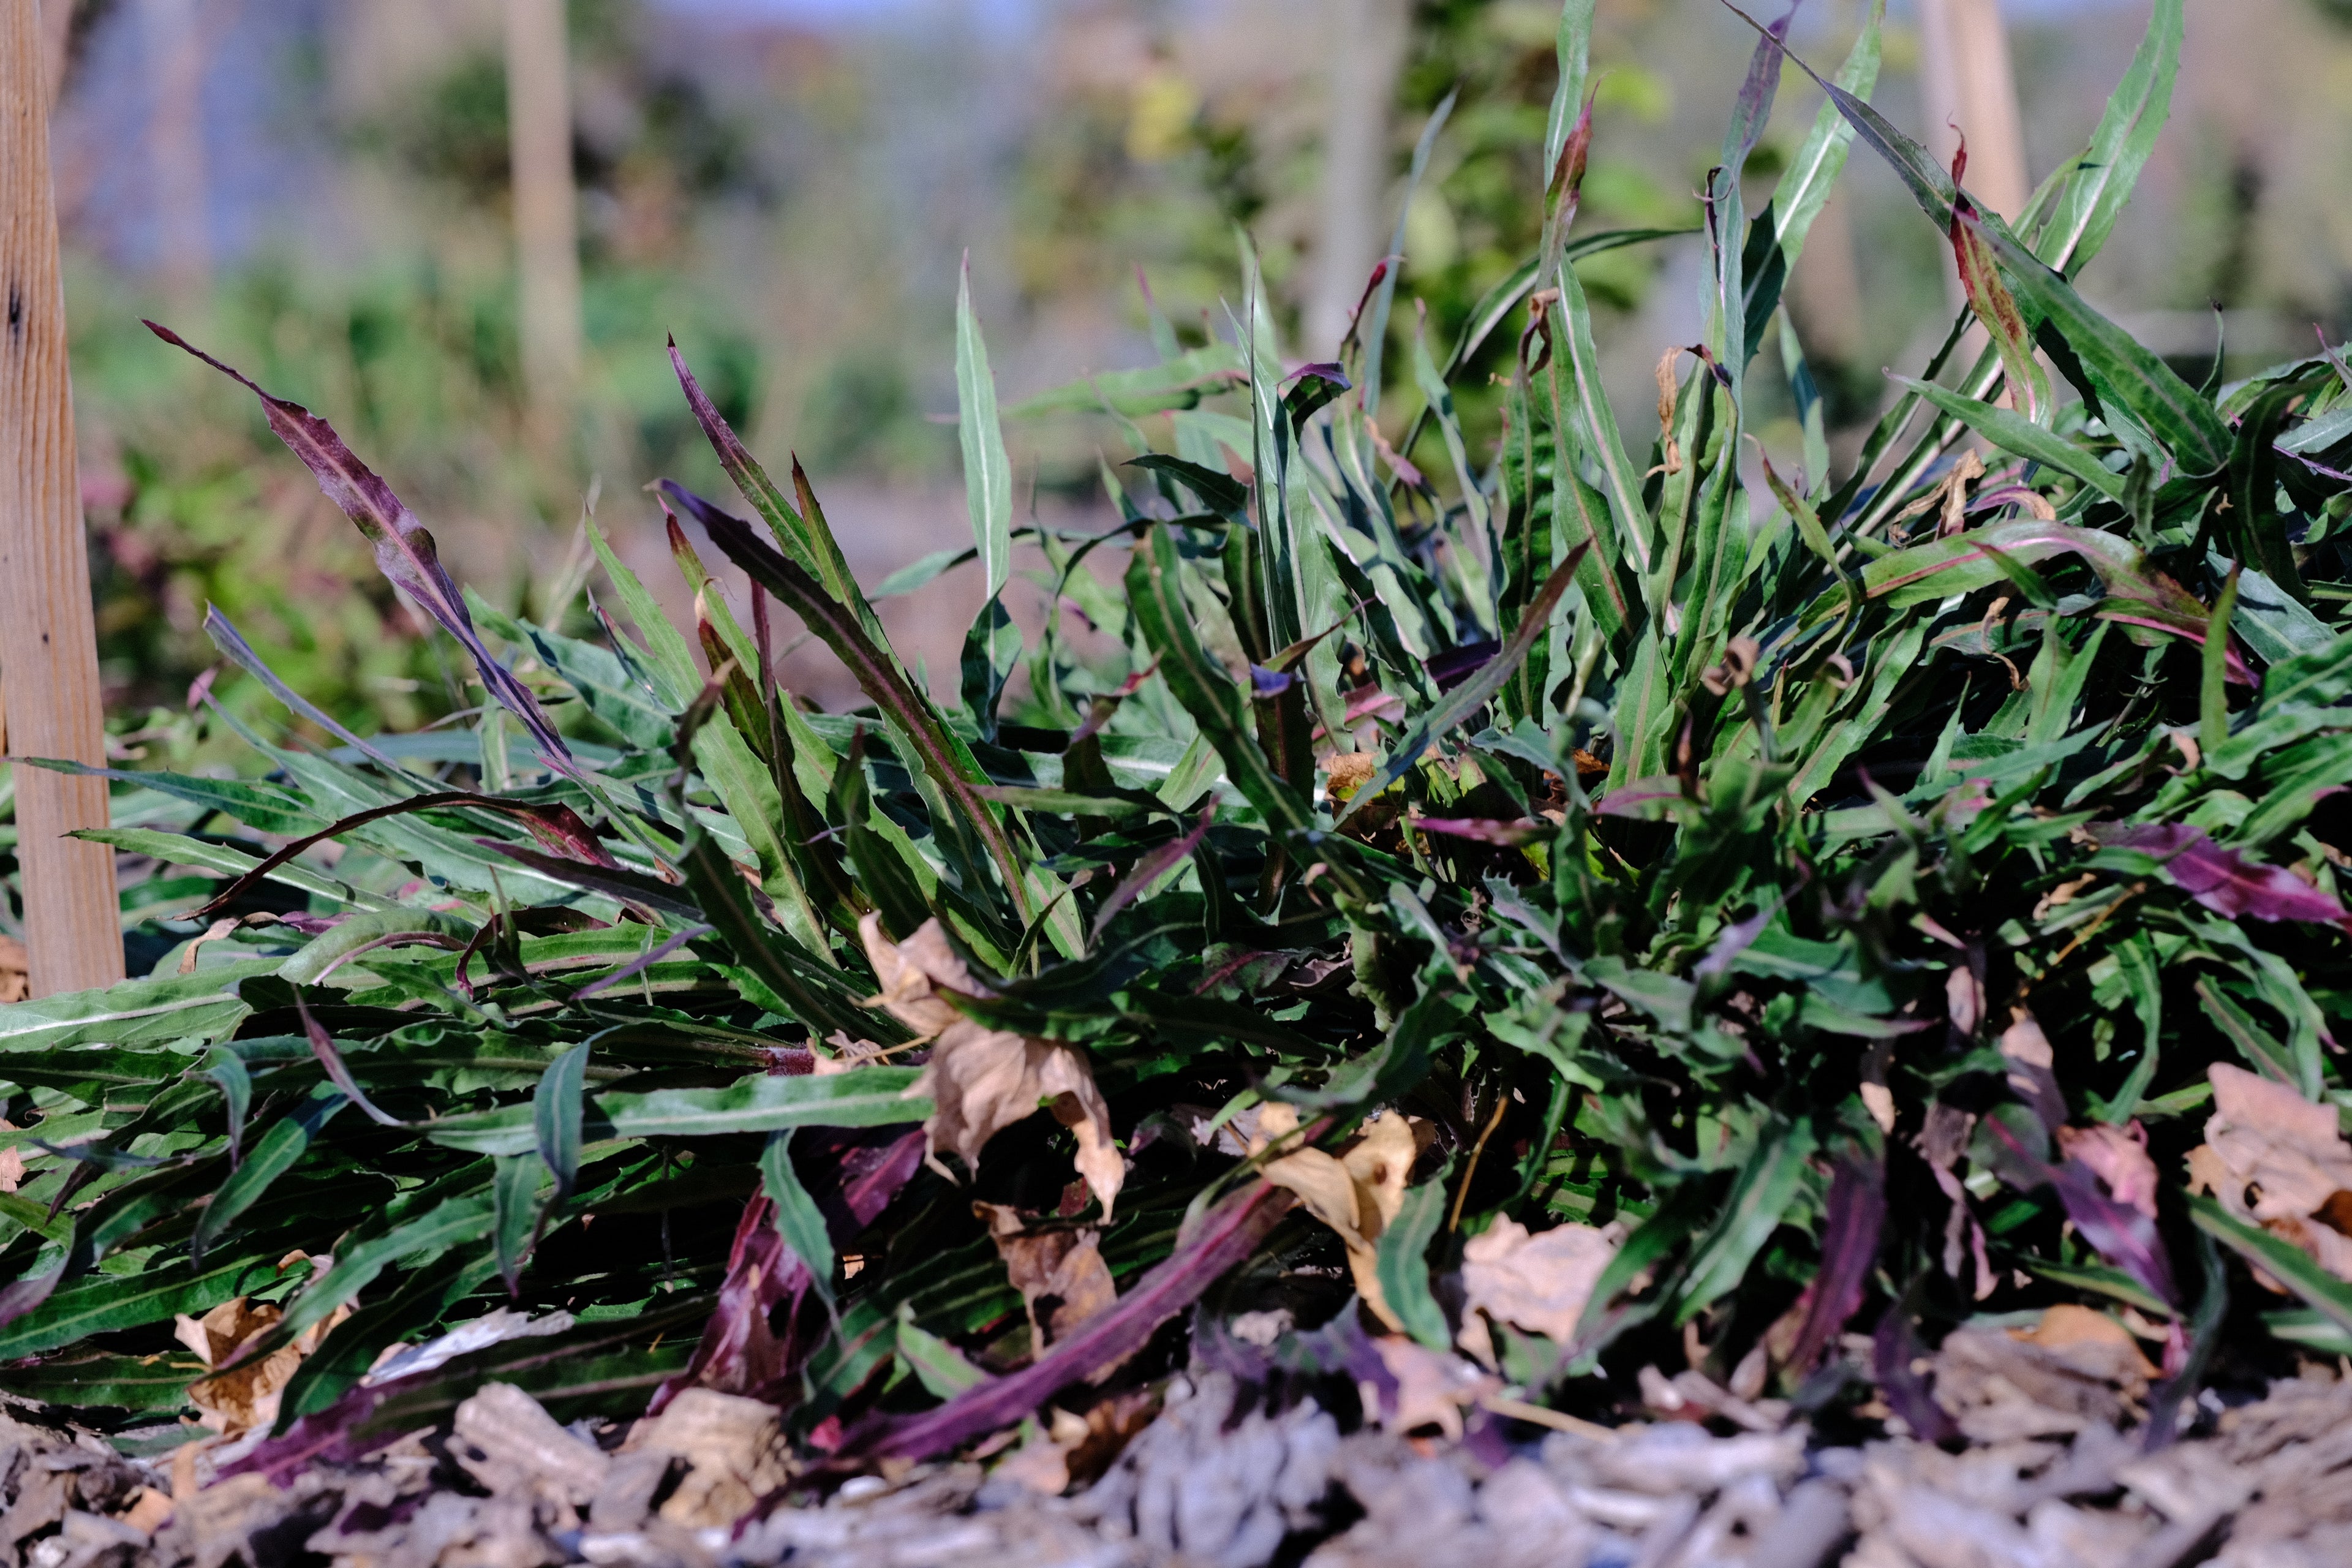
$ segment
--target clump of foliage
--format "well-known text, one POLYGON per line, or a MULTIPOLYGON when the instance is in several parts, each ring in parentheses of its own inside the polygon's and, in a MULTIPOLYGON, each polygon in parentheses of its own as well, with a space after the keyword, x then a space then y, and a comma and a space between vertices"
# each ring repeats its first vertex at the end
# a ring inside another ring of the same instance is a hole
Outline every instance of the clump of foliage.
MULTIPOLYGON (((2334 353, 2198 389, 2089 308, 2070 281, 2100 248, 2165 116, 2181 33, 2179 0, 2165 0, 2088 147, 2004 221, 1866 105, 1879 49, 1874 15, 1768 204, 1748 214, 1740 178, 1784 64, 1776 35, 1760 42, 1706 193, 1714 256, 1706 342, 1662 363, 1656 437, 1639 448, 1603 398, 1575 254, 1627 238, 1576 233, 1589 3, 1562 16, 1542 247, 1450 348, 1414 340, 1408 438, 1383 437, 1380 354, 1398 278, 1378 274, 1341 362, 1287 368, 1254 286, 1218 342, 1032 405, 1109 409, 1138 449, 1104 476, 1123 525, 1087 539, 1020 529, 981 331, 959 311, 961 435, 986 605, 966 642, 960 705, 931 701, 893 655, 804 476, 772 479, 676 360, 688 404, 758 521, 663 487, 758 590, 741 626, 676 516, 667 525, 698 619, 679 630, 601 540, 595 637, 562 636, 458 593, 419 522, 320 418, 260 393, 270 423, 371 540, 386 574, 470 653, 485 700, 472 724, 317 752, 249 736, 273 771, 251 783, 142 773, 107 843, 219 880, 156 976, 0 1010, 26 1173, 0 1204, 0 1385, 86 1406, 177 1410, 203 1364, 163 1356, 172 1320, 240 1298, 283 1313, 238 1342, 239 1366, 306 1342, 252 1466, 282 1468, 413 1429, 493 1375, 568 1410, 635 1408, 695 1382, 777 1401, 799 1440, 844 1462, 946 1451, 1100 1382, 1140 1379, 1190 1351, 1395 1389, 1380 1346, 1471 1347, 1530 1400, 1606 1411, 1642 1363, 1685 1352, 1721 1376, 1745 1363, 1814 1409, 1879 1392, 1929 1430, 1913 1347, 1970 1316, 2078 1301, 2122 1312, 2164 1347, 2159 1410, 2277 1342, 2352 1348, 2332 1201, 2281 1215, 2222 1180, 2294 1106, 2316 1171, 2347 1087, 2331 1027, 2351 979, 2336 792, 2352 742, 2352 640, 2343 636, 2352 380, 2334 353), (1855 136, 1893 163, 1958 256, 1971 309, 1837 484, 1779 289, 1855 136), (385 1348, 506 1302, 576 1320, 407 1376, 361 1382, 385 1348), (1516 333, 1504 440, 1483 468, 1461 439, 1445 376, 1493 331, 1516 333), (865 706, 809 713, 772 679, 786 611, 856 673, 865 706), (1809 416, 1802 468, 1748 468, 1745 392, 1777 377, 1809 416), (1578 1284, 1524 1262, 1539 1303, 1502 1310, 1475 1270, 1547 1237, 1576 1242, 1578 1284), (1055 618, 1025 640, 1001 607, 1021 536, 1044 552, 1055 618), (1223 1325, 1279 1306, 1296 1326, 1261 1352, 1223 1325), (2218 1086, 2235 1128, 2180 1175, 2218 1086), (1434 429, 1453 471, 1432 477, 1394 456, 1434 429), (1877 1326, 1864 1366, 1842 1331, 1877 1326)), ((222 650, 307 720, 334 730, 216 617, 222 650)))

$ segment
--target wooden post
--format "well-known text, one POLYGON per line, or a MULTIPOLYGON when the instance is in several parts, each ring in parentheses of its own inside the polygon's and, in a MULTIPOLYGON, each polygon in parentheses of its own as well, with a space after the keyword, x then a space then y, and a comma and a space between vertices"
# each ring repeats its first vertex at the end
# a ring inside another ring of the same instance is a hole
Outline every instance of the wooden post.
MULTIPOLYGON (((9 753, 104 764, 102 718, 86 546, 80 509, 56 215, 48 153, 47 56, 38 0, 0 0, 0 678, 5 680, 9 753)), ((22 766, 16 768, 16 813, 32 991, 37 995, 110 984, 125 975, 111 849, 63 837, 76 829, 109 825, 107 782, 22 766)))
POLYGON ((568 46, 565 0, 507 0, 507 63, 513 211, 517 247, 520 346, 535 438, 550 449, 565 436, 581 359, 581 287, 568 85, 568 46))

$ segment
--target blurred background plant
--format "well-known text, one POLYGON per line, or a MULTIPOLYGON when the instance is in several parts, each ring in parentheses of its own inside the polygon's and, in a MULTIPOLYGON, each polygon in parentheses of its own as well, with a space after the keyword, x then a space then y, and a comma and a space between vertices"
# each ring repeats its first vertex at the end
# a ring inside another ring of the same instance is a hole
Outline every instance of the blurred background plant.
MULTIPOLYGON (((250 405, 138 329, 154 314, 335 419, 411 497, 463 579, 520 608, 562 567, 592 481, 626 552, 663 552, 640 488, 658 471, 715 482, 669 384, 661 340, 676 333, 725 414, 771 458, 795 449, 830 499, 862 573, 884 574, 961 534, 947 343, 958 255, 967 250, 1008 403, 1076 375, 1151 359, 1143 279, 1184 342, 1238 298, 1237 228, 1254 237, 1286 342, 1327 357, 1391 231, 1413 142, 1444 96, 1461 94, 1403 226, 1406 263, 1442 353, 1484 293, 1533 251, 1554 6, 1516 0, 69 0, 57 128, 86 498, 98 563, 103 664, 126 762, 226 766, 236 752, 184 718, 189 683, 215 660, 200 622, 213 602, 326 710, 366 731, 428 722, 467 699, 311 485, 271 453, 250 405), (532 10, 567 32, 569 91, 555 101, 577 209, 576 367, 534 416, 519 321, 510 28, 532 10)), ((2210 359, 2220 308, 2233 372, 2303 350, 2315 322, 2340 334, 2352 310, 2352 227, 2317 191, 2352 152, 2352 26, 2332 0, 2245 0, 2192 15, 2178 110, 2099 278, 2100 303, 2186 364, 2210 359)), ((1597 137, 1583 204, 1591 227, 1692 227, 1720 126, 1710 112, 1741 71, 1750 36, 1716 0, 1604 0, 1596 40, 1597 137)), ((1790 300, 1828 399, 1833 451, 1885 401, 1881 365, 1915 365, 1943 317, 1946 262, 1890 174, 1864 160, 1822 222, 1790 300)), ((2010 0, 2005 9, 2032 176, 2079 142, 2145 16, 2131 0, 2010 0)), ((1663 348, 1696 341, 1704 248, 1695 238, 1614 250, 1581 263, 1615 394, 1638 398, 1663 348)), ((1023 505, 1094 507, 1096 454, 1084 421, 1015 428, 1023 505)), ((955 642, 977 590, 949 576, 900 613, 912 653, 952 679, 955 642)), ((1923 129, 1921 7, 1894 6, 1879 100, 1898 124, 1923 129)), ((1811 56, 1834 59, 1860 24, 1861 0, 1811 0, 1791 36, 1811 56)), ((1381 423, 1399 439, 1414 416, 1408 312, 1397 312, 1381 423)), ((1766 191, 1812 108, 1791 93, 1748 169, 1766 191)), ((1472 376, 1461 409, 1472 449, 1484 449, 1497 413, 1472 376)), ((1801 448, 1788 417, 1761 428, 1775 455, 1801 448)), ((249 681, 223 680, 232 712, 260 699, 249 681)))

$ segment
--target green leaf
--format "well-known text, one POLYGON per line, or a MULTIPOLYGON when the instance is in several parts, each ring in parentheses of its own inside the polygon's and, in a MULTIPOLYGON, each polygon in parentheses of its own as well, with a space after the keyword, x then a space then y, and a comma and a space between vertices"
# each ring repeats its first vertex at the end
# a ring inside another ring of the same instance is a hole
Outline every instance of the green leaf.
POLYGON ((2014 412, 1969 397, 1932 383, 1893 374, 1888 378, 1914 392, 1946 413, 1963 421, 1998 447, 2077 478, 2110 499, 2121 500, 2125 493, 2124 477, 2105 468, 2092 453, 2014 412))
POLYGON ((835 1310, 833 1280, 835 1258, 826 1222, 817 1205, 800 1180, 790 1155, 791 1128, 783 1128, 769 1133, 760 1162, 762 1188, 774 1205, 776 1226, 786 1243, 807 1268, 814 1289, 830 1312, 835 1310))
POLYGON ((2022 307, 2054 330, 2102 385, 2100 391, 2123 405, 2171 450, 2186 475, 2217 472, 2228 465, 2231 447, 2230 434, 2209 401, 2189 386, 2159 358, 2082 300, 2066 279, 2045 266, 2001 224, 1989 218, 1974 222, 1963 217, 1990 246, 2022 307))
POLYGON ((917 1325, 911 1303, 900 1303, 895 1328, 895 1350, 928 1393, 941 1400, 951 1399, 988 1381, 986 1373, 971 1364, 953 1345, 917 1325))
POLYGON ((2053 177, 2065 182, 2034 240, 2035 254, 2072 276, 2102 248, 2132 191, 2168 117, 2184 34, 2184 0, 2156 0, 2144 36, 2082 154, 2053 177))
MULTIPOLYGON (((919 1121, 931 1115, 931 1100, 908 1094, 921 1069, 868 1066, 836 1074, 806 1076, 752 1075, 725 1089, 677 1089, 633 1093, 617 1090, 591 1096, 582 1131, 586 1144, 616 1138, 701 1137, 768 1131, 803 1125, 858 1127, 919 1121)), ((454 1115, 423 1124, 421 1130, 436 1142, 479 1154, 499 1155, 529 1152, 536 1146, 530 1106, 520 1105, 454 1115)))
POLYGON ((976 544, 985 572, 985 598, 994 600, 1009 578, 1013 507, 1010 463, 998 418, 996 394, 982 337, 971 304, 969 255, 961 270, 956 319, 956 362, 960 437, 970 518, 976 544))
POLYGON ((584 1072, 592 1047, 585 1042, 561 1054, 542 1076, 533 1096, 533 1128, 537 1152, 553 1179, 558 1200, 568 1198, 576 1186, 581 1155, 584 1072))
POLYGON ((2339 1328, 2352 1332, 2352 1285, 2330 1274, 2299 1247, 2262 1229, 2242 1223, 2209 1195, 2192 1194, 2187 1198, 2191 1218, 2199 1227, 2282 1283, 2339 1328))
POLYGON ((1427 1249, 1444 1222, 1447 1203, 1446 1182, 1454 1164, 1450 1158, 1429 1179, 1407 1190, 1397 1215, 1378 1238, 1375 1268, 1383 1296, 1407 1333, 1433 1351, 1448 1352, 1452 1342, 1445 1315, 1431 1292, 1427 1249))
POLYGON ((44 1304, 0 1329, 0 1360, 16 1360, 80 1342, 91 1336, 170 1321, 177 1314, 200 1315, 231 1298, 275 1279, 275 1253, 241 1256, 205 1270, 185 1262, 170 1263, 132 1275, 99 1274, 59 1287, 44 1304))
POLYGON ((1245 723, 1243 694, 1201 645, 1181 584, 1182 566, 1171 530, 1163 525, 1151 527, 1139 542, 1125 578, 1131 608, 1142 635, 1159 661, 1159 673, 1224 764, 1229 777, 1273 830, 1297 833, 1312 826, 1312 816, 1293 785, 1277 775, 1245 723))
MULTIPOLYGON (((2207 752, 2220 750, 2226 742, 2230 732, 2226 691, 2228 638, 2223 635, 2209 635, 2202 651, 2200 709, 2200 744, 2207 752)), ((2230 626, 2238 599, 2241 568, 2233 564, 2215 602, 2210 624, 2221 627, 2230 626)))
POLYGON ((506 1283, 510 1295, 519 1294, 521 1272, 541 1213, 536 1199, 545 1165, 532 1153, 499 1157, 495 1163, 493 1184, 493 1237, 498 1271, 506 1283))
POLYGON ((1781 1124, 1769 1129, 1741 1172, 1724 1210, 1696 1252, 1681 1292, 1675 1321, 1685 1324, 1714 1301, 1735 1289, 1801 1191, 1815 1141, 1809 1128, 1781 1124))
POLYGON ((58 994, 0 1007, 0 1056, 100 1042, 125 1046, 194 1037, 215 1039, 230 1032, 251 1010, 233 991, 241 981, 277 971, 281 960, 262 959, 208 965, 192 975, 128 981, 104 989, 58 994))
POLYGON ((320 1129, 350 1101, 344 1094, 330 1084, 315 1086, 308 1099, 268 1128, 205 1206, 191 1243, 192 1255, 199 1259, 236 1218, 262 1196, 271 1184, 299 1161, 320 1129))

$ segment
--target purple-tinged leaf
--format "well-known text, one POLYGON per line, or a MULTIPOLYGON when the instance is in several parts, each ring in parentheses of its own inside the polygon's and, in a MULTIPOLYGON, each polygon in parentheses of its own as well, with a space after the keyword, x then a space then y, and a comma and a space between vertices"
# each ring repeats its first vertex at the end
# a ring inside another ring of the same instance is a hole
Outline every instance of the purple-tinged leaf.
POLYGON ((477 838, 476 844, 501 854, 541 876, 569 885, 604 894, 625 905, 696 921, 703 919, 703 910, 683 889, 646 874, 625 867, 591 865, 557 855, 541 853, 507 841, 477 838))
POLYGON ((2287 868, 2251 862, 2237 851, 2215 844, 2202 827, 2176 824, 2092 824, 2089 830, 2101 845, 2135 850, 2156 858, 2168 879, 2205 907, 2232 918, 2247 916, 2266 921, 2294 920, 2331 922, 2352 930, 2352 917, 2334 897, 2305 882, 2287 868))
POLYGON ((280 867, 318 844, 340 837, 352 828, 380 819, 431 809, 474 808, 515 816, 541 844, 597 866, 614 869, 617 865, 589 826, 569 805, 526 803, 467 791, 440 791, 351 815, 317 832, 283 846, 184 918, 207 920, 280 867))
POLYGON ((1876 1263, 1886 1209, 1883 1161, 1850 1152, 1837 1162, 1827 1201, 1820 1268, 1804 1292, 1805 1311, 1787 1364, 1799 1378, 1811 1372, 1828 1345, 1858 1309, 1876 1263))
POLYGON ((1308 363, 1295 373, 1290 390, 1282 400, 1295 435, 1312 416, 1351 386, 1341 365, 1335 363, 1308 363))
POLYGON ((352 453, 327 422, 299 405, 270 395, 241 372, 192 345, 172 331, 151 321, 143 323, 158 337, 226 374, 257 395, 273 432, 310 468, 321 489, 371 541, 380 570, 465 647, 475 661, 486 689, 522 721, 551 767, 577 777, 577 763, 532 695, 490 652, 476 632, 461 595, 440 563, 432 534, 382 479, 352 453))
POLYGON ((1552 824, 1543 821, 1413 816, 1408 824, 1417 830, 1501 847, 1518 847, 1547 837, 1556 831, 1552 824))
POLYGON ((1680 808, 1698 805, 1685 793, 1681 780, 1669 774, 1633 780, 1608 791, 1594 808, 1599 816, 1649 819, 1646 814, 1651 807, 1680 808))
POLYGON ((659 1386, 648 1405, 646 1414, 657 1415, 678 1394, 696 1386, 734 1394, 754 1394, 778 1383, 791 1369, 791 1321, 813 1282, 808 1268, 784 1240, 776 1225, 773 1201, 761 1192, 748 1200, 739 1222, 718 1303, 687 1366, 659 1386), (781 1341, 771 1327, 772 1315, 783 1307, 786 1329, 781 1341))
POLYGON ((2132 1278, 2159 1300, 2177 1306, 2179 1300, 2169 1259, 2152 1218, 2139 1209, 2112 1197, 2090 1165, 2071 1156, 2054 1166, 2025 1145, 1999 1117, 1986 1117, 1983 1126, 1990 1140, 1998 1172, 2004 1181, 2022 1192, 2047 1185, 2055 1190, 2078 1233, 2105 1260, 2132 1278))
POLYGON ((1461 645, 1434 655, 1424 663, 1425 671, 1441 690, 1449 689, 1462 683, 1496 657, 1502 646, 1496 639, 1483 639, 1461 645))
MULTIPOLYGON (((763 1191, 750 1199, 740 1218, 719 1299, 689 1363, 657 1389, 647 1410, 656 1415, 683 1390, 698 1386, 761 1397, 776 1397, 817 1346, 817 1335, 802 1330, 799 1309, 815 1282, 807 1267, 777 1226, 774 1203, 763 1191)), ((796 1167, 821 1170, 824 1175, 812 1194, 836 1247, 854 1239, 877 1216, 919 1167, 926 1138, 919 1130, 877 1146, 871 1134, 845 1133, 834 1140, 810 1139, 796 1167)))
POLYGON ((305 1002, 298 995, 295 1002, 301 1026, 314 1054, 334 1086, 366 1115, 380 1125, 397 1128, 408 1126, 374 1105, 357 1084, 330 1037, 310 1011, 305 1002))
POLYGON ((1873 1334, 1873 1376, 1887 1406, 1922 1442, 1939 1443, 1958 1435, 1957 1424, 1934 1398, 1927 1375, 1916 1369, 1924 1359, 1924 1350, 1917 1337, 1906 1299, 1890 1307, 1879 1321, 1873 1334))
POLYGON ((697 519, 722 552, 765 590, 776 596, 834 650, 865 692, 908 740, 935 784, 961 808, 965 822, 987 847, 1023 923, 1032 918, 1022 864, 995 807, 977 795, 972 786, 991 782, 968 752, 948 731, 930 702, 917 693, 895 659, 870 636, 851 606, 829 595, 802 567, 759 540, 749 525, 667 479, 661 490, 697 519))
POLYGON ((836 1159, 842 1174, 839 1184, 812 1193, 827 1219, 829 1233, 837 1247, 852 1242, 877 1218, 921 1166, 929 1138, 920 1129, 894 1136, 887 1129, 810 1129, 796 1138, 807 1163, 824 1159, 836 1159))
POLYGON ((1497 653, 1429 710, 1417 726, 1400 742, 1367 786, 1360 788, 1339 816, 1343 821, 1405 774, 1433 742, 1456 727, 1496 696, 1528 655, 1537 641, 1549 633, 1552 613, 1573 581, 1576 571, 1592 543, 1590 538, 1575 545, 1526 605, 1519 622, 1497 653))
POLYGON ((1144 854, 1098 907, 1088 932, 1089 946, 1099 941, 1105 928, 1117 914, 1145 891, 1159 878, 1191 857, 1205 837, 1214 818, 1215 803, 1213 795, 1203 807, 1198 824, 1188 832, 1144 854))
POLYGON ((926 1458, 1023 1419, 1049 1397, 1139 1351, 1164 1321, 1191 1305, 1219 1279, 1248 1258, 1295 1203, 1290 1193, 1261 1181, 1217 1204, 1181 1238, 1175 1252, 1107 1309, 1089 1319, 1026 1369, 986 1382, 934 1409, 908 1416, 870 1416, 845 1436, 840 1459, 926 1458))
POLYGON ((5 1327, 45 1303, 64 1277, 65 1268, 62 1264, 44 1274, 24 1278, 0 1289, 0 1327, 5 1327))

